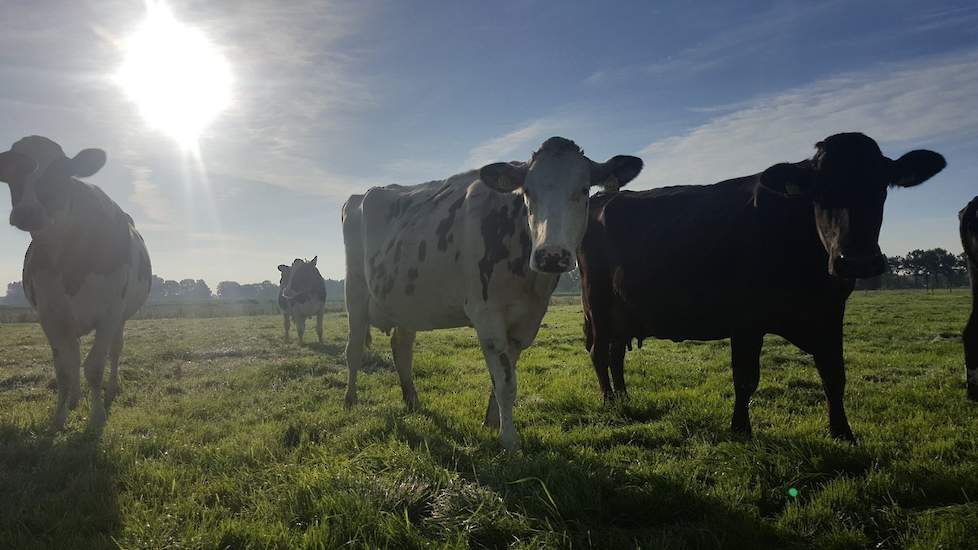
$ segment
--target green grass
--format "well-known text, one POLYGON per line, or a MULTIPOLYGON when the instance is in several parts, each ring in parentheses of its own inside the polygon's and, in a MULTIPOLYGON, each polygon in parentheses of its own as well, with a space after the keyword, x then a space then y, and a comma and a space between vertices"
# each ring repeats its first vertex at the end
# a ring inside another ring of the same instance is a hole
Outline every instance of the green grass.
POLYGON ((860 446, 843 445, 828 438, 823 395, 811 359, 777 337, 768 337, 762 358, 762 381, 752 405, 755 438, 749 442, 727 432, 732 398, 727 342, 646 342, 644 349, 628 354, 626 372, 632 399, 625 405, 604 407, 581 338, 580 306, 565 298, 552 308, 537 340, 520 361, 517 424, 523 439, 523 455, 502 454, 494 434, 481 427, 490 382, 471 329, 419 334, 414 368, 424 410, 405 412, 385 339, 375 332, 374 349, 361 380, 359 407, 343 411, 345 317, 330 313, 325 344, 302 346, 281 341, 279 316, 131 321, 122 368, 123 389, 100 439, 85 433, 87 397, 70 417, 67 431, 53 436, 44 428, 55 397, 50 352, 36 324, 0 325, 0 547, 99 548, 470 547, 744 548, 801 547, 968 548, 978 540, 978 408, 965 400, 960 330, 971 306, 967 292, 952 293, 886 292, 853 295, 846 320, 849 416, 860 446))

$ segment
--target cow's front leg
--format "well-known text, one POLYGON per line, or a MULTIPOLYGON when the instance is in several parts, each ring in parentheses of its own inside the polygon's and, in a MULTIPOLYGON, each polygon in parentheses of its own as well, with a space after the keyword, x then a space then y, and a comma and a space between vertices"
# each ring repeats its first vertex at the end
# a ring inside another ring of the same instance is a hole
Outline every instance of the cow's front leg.
POLYGON ((284 338, 286 341, 289 339, 290 323, 290 317, 288 313, 283 313, 283 318, 284 338))
POLYGON ((297 335, 299 344, 303 344, 304 342, 305 323, 305 319, 302 315, 295 317, 294 321, 295 321, 297 335))
POLYGON ((832 437, 852 443, 857 442, 848 422, 844 406, 844 393, 846 381, 841 335, 837 341, 833 340, 823 349, 814 354, 815 365, 820 375, 827 400, 830 432, 832 437))
POLYGON ((78 339, 66 334, 50 340, 57 383, 57 400, 50 422, 51 430, 60 431, 64 426, 66 422, 68 411, 76 406, 79 399, 80 391, 78 384, 79 372, 81 359, 78 339))
POLYGON ((763 334, 759 333, 735 334, 731 339, 731 362, 735 394, 735 400, 731 423, 731 430, 749 436, 753 433, 749 413, 749 406, 751 398, 759 385, 760 367, 759 361, 761 349, 763 344, 763 334))
POLYGON ((105 423, 106 417, 102 386, 105 364, 108 352, 113 339, 121 329, 121 322, 106 322, 96 329, 95 336, 92 347, 87 356, 84 363, 84 372, 90 389, 91 399, 91 410, 89 420, 89 429, 99 430, 105 423))
MULTIPOLYGON (((519 437, 513 422, 513 408, 515 403, 517 388, 516 357, 511 355, 512 349, 505 334, 505 330, 493 330, 493 328, 476 326, 477 332, 493 385, 493 393, 498 409, 500 436, 501 443, 506 450, 512 452, 518 451, 520 446, 519 437)), ((493 405, 490 401, 490 410, 493 405)))
POLYGON ((119 394, 120 388, 118 370, 121 353, 123 348, 124 338, 124 323, 119 326, 119 328, 112 340, 109 352, 110 370, 110 375, 105 394, 105 404, 106 408, 110 407, 115 398, 119 394))

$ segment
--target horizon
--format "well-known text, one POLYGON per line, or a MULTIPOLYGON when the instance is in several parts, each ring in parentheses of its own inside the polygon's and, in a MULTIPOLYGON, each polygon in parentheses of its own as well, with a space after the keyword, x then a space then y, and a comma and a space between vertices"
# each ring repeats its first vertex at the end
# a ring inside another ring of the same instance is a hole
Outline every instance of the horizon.
MULTIPOLYGON (((209 40, 226 59, 232 79, 227 106, 201 132, 192 152, 153 125, 113 79, 126 57, 123 45, 147 14, 140 2, 85 1, 68 5, 15 2, 0 7, 7 28, 1 38, 0 145, 36 133, 57 140, 69 156, 92 146, 107 150, 108 165, 86 181, 98 185, 133 217, 150 250, 154 273, 166 279, 253 282, 277 280, 277 264, 318 255, 323 277, 343 280, 344 262, 339 210, 346 197, 375 185, 419 183, 446 177, 491 162, 524 159, 551 134, 572 138, 596 161, 618 154, 635 154, 645 160, 645 171, 628 189, 713 182, 758 172, 775 163, 810 158, 815 142, 840 131, 862 131, 874 138, 891 159, 915 148, 932 148, 947 157, 949 167, 922 187, 890 192, 879 245, 887 255, 901 255, 912 249, 941 247, 958 254, 957 213, 976 193, 972 175, 978 170, 978 6, 963 2, 852 4, 832 1, 818 4, 751 2, 735 6, 648 5, 637 1, 615 7, 524 2, 469 6, 440 2, 411 7, 370 2, 300 2, 270 7, 258 3, 169 1, 173 16, 209 40), (409 15, 418 25, 400 25, 409 15)), ((29 235, 6 225, 0 236, 2 281, 19 281, 29 235)))

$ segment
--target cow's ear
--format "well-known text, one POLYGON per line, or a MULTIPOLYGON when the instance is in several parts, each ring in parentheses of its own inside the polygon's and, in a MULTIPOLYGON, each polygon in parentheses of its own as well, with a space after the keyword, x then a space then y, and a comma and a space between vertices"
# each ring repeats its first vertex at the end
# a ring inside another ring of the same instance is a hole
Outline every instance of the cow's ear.
POLYGON ((602 185, 606 191, 615 192, 639 175, 643 168, 643 161, 637 157, 626 155, 617 155, 603 163, 592 162, 591 169, 591 185, 602 185))
POLYGON ((497 192, 508 193, 514 191, 523 186, 527 171, 527 166, 523 163, 508 163, 503 162, 486 165, 480 169, 480 179, 483 183, 497 192))
POLYGON ((318 258, 318 254, 317 256, 313 256, 315 257, 308 263, 312 266, 315 267, 317 263, 318 258))
POLYGON ((892 162, 891 185, 903 187, 911 187, 921 184, 944 169, 947 163, 941 154, 929 150, 915 150, 909 152, 892 162))
POLYGON ((770 167, 760 174, 758 184, 760 188, 783 196, 787 198, 811 198, 814 192, 815 182, 813 171, 809 162, 793 163, 781 163, 770 167))
POLYGON ((285 273, 289 271, 290 267, 284 264, 280 264, 279 266, 278 264, 278 269, 281 273, 285 273))
POLYGON ((33 159, 23 154, 12 151, 0 153, 0 181, 11 183, 19 182, 23 178, 36 170, 37 164, 33 159))
POLYGON ((107 159, 105 151, 98 149, 86 149, 79 152, 74 158, 69 161, 69 167, 72 176, 85 178, 93 175, 99 171, 105 164, 107 159))

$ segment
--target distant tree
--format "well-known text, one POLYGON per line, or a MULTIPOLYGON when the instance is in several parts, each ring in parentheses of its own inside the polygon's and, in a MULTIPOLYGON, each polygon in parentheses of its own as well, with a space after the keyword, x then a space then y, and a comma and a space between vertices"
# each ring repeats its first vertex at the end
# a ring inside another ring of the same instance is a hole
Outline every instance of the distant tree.
POLYGON ((24 293, 23 286, 21 281, 14 281, 7 284, 6 295, 3 300, 4 304, 12 306, 27 306, 29 303, 24 293))
POLYGON ((162 285, 163 292, 163 296, 167 299, 174 299, 179 298, 180 294, 180 283, 174 280, 165 280, 162 285))
POLYGON ((149 295, 148 300, 152 302, 159 301, 165 297, 164 279, 154 274, 151 278, 150 294, 149 295))
POLYGON ((959 267, 959 260, 955 255, 942 248, 936 248, 927 251, 929 261, 935 273, 944 278, 946 288, 950 291, 954 283, 959 267))
POLYGON ((244 298, 242 294, 242 285, 235 281, 221 281, 217 286, 216 293, 219 299, 224 300, 238 300, 244 298))
POLYGON ((928 252, 921 249, 914 249, 907 253, 904 259, 903 265, 908 274, 913 277, 915 282, 919 282, 920 278, 923 278, 925 288, 930 289, 930 279, 934 271, 935 267, 933 255, 928 254, 928 252))

